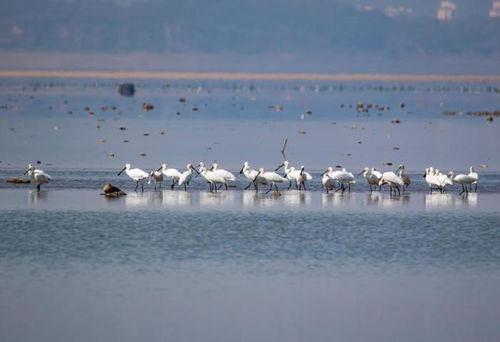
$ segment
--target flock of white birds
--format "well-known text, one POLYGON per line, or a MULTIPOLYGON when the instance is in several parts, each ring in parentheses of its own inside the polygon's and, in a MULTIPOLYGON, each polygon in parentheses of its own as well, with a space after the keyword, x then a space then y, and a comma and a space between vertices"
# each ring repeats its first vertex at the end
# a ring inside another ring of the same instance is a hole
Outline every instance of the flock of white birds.
MULTIPOLYGON (((127 163, 123 169, 119 172, 118 176, 125 172, 136 184, 135 191, 137 191, 140 183, 142 192, 144 189, 144 182, 154 183, 155 189, 160 188, 165 179, 171 181, 170 189, 174 189, 176 185, 187 190, 194 172, 204 178, 208 183, 210 192, 217 192, 223 187, 227 190, 230 184, 236 180, 235 175, 228 171, 220 168, 216 162, 209 168, 201 161, 196 168, 191 164, 186 164, 186 171, 182 172, 174 168, 170 168, 163 164, 156 170, 148 173, 138 168, 133 168, 127 163)), ((399 195, 403 191, 411 184, 411 179, 405 172, 405 166, 401 164, 395 172, 390 171, 381 173, 374 168, 365 167, 360 173, 355 176, 344 168, 338 167, 329 167, 321 174, 323 186, 327 193, 331 191, 350 191, 352 184, 356 183, 356 177, 363 175, 372 192, 374 188, 380 191, 383 184, 388 184, 391 194, 399 195)), ((266 194, 275 189, 279 193, 278 184, 288 182, 288 190, 294 185, 297 190, 306 190, 306 182, 311 181, 313 177, 305 171, 305 167, 295 168, 286 160, 273 171, 266 171, 262 167, 257 170, 251 168, 249 163, 245 161, 240 173, 246 177, 250 182, 245 190, 253 187, 257 192, 260 186, 269 186, 266 194), (284 176, 276 173, 283 168, 284 176)), ((442 192, 446 192, 446 187, 455 183, 462 186, 462 193, 472 191, 472 185, 477 192, 478 175, 471 165, 469 174, 454 174, 453 170, 444 175, 440 170, 429 167, 425 169, 424 178, 430 189, 431 193, 436 190, 442 192)), ((54 179, 42 170, 36 169, 29 163, 27 171, 32 181, 37 184, 37 189, 39 192, 41 184, 50 183, 54 179)))

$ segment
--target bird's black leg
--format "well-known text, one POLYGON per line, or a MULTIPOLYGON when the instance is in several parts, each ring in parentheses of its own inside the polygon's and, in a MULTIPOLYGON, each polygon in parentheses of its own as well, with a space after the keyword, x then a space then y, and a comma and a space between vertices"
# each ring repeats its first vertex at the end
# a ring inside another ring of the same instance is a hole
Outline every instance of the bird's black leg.
POLYGON ((289 184, 288 191, 292 186, 292 179, 291 181, 290 179, 289 184))
POLYGON ((271 183, 270 187, 266 193, 267 195, 272 189, 273 184, 271 183))
POLYGON ((137 192, 138 187, 139 183, 137 180, 135 190, 133 191, 137 192))
POLYGON ((252 182, 250 182, 247 187, 244 188, 244 190, 247 190, 252 184, 252 182))
POLYGON ((37 190, 39 193, 40 189, 41 184, 37 184, 37 190))
POLYGON ((306 190, 305 183, 302 183, 302 185, 305 192, 306 190))
POLYGON ((280 194, 279 190, 276 184, 277 183, 274 184, 276 192, 279 194, 280 194))
POLYGON ((187 186, 185 182, 184 185, 184 190, 187 191, 187 186))

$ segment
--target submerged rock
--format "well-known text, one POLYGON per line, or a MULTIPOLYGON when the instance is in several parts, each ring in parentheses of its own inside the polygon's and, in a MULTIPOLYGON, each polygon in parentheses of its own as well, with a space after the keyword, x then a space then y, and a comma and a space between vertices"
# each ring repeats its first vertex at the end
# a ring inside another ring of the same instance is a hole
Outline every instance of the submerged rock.
POLYGON ((22 178, 17 178, 13 177, 13 178, 6 179, 8 183, 19 184, 29 184, 31 180, 22 178))
POLYGON ((103 188, 103 192, 104 193, 100 194, 108 197, 118 197, 127 195, 127 194, 118 188, 108 183, 103 188))

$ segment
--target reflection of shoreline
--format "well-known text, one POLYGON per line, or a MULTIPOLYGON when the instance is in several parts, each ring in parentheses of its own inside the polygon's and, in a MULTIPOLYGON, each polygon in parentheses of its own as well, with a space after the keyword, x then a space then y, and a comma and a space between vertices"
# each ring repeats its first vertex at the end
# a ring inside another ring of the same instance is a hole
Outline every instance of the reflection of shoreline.
POLYGON ((88 78, 111 79, 167 79, 190 80, 198 79, 213 80, 300 80, 304 81, 308 80, 325 81, 403 81, 426 82, 433 81, 456 82, 496 82, 500 81, 500 75, 438 75, 434 74, 424 75, 402 74, 324 74, 302 73, 240 73, 236 72, 232 73, 224 72, 160 72, 126 71, 59 71, 37 70, 0 70, 0 77, 37 78, 88 78))

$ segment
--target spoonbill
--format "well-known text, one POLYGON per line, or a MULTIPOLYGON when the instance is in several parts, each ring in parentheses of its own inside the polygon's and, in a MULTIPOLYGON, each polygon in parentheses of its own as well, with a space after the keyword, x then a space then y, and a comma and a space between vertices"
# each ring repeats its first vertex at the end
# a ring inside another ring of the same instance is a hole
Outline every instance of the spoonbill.
POLYGON ((439 183, 440 190, 442 193, 446 191, 446 186, 448 185, 452 185, 453 183, 451 179, 446 175, 442 173, 441 173, 439 169, 436 169, 434 172, 438 183, 439 183))
POLYGON ((382 177, 379 182, 379 186, 381 186, 386 183, 388 183, 390 188, 390 194, 392 195, 393 190, 395 194, 396 190, 398 191, 398 196, 400 193, 400 187, 404 187, 404 183, 402 179, 392 171, 388 171, 390 172, 383 172, 382 177))
POLYGON ((336 185, 336 181, 334 179, 330 178, 328 174, 328 170, 327 170, 321 175, 322 177, 322 184, 325 189, 327 194, 329 193, 329 190, 333 190, 334 189, 336 185))
POLYGON ((203 162, 200 162, 198 166, 199 171, 200 175, 204 177, 207 181, 209 184, 210 190, 211 192, 215 192, 218 190, 217 185, 226 185, 226 190, 227 188, 227 182, 225 178, 221 175, 217 173, 207 169, 203 162))
POLYGON ((149 177, 148 173, 138 168, 131 169, 131 166, 128 162, 123 169, 118 173, 119 177, 123 171, 125 171, 127 175, 135 181, 136 181, 136 186, 134 190, 136 192, 140 181, 142 190, 144 192, 143 181, 149 177))
MULTIPOLYGON (((223 177, 226 181, 235 181, 236 179, 236 177, 230 172, 223 169, 219 169, 217 163, 213 163, 211 169, 209 170, 215 173, 219 176, 223 177)), ((228 188, 227 183, 224 184, 227 191, 228 188)))
POLYGON ((190 163, 186 165, 186 171, 183 172, 180 177, 178 183, 179 186, 184 185, 184 190, 187 191, 187 185, 189 185, 189 183, 192 177, 192 173, 193 169, 196 173, 200 174, 199 173, 197 169, 193 167, 191 163, 190 163))
POLYGON ((469 190, 467 189, 467 185, 471 185, 475 181, 478 179, 472 177, 468 175, 462 174, 455 175, 453 171, 450 171, 448 174, 449 178, 455 183, 462 185, 462 192, 459 193, 461 194, 465 192, 469 193, 469 190))
POLYGON ((399 170, 399 176, 403 181, 404 182, 403 191, 411 184, 411 180, 409 176, 405 173, 405 166, 402 164, 401 163, 396 171, 396 174, 399 170))
POLYGON ((426 168, 423 177, 424 177, 427 184, 429 185, 431 194, 434 189, 433 187, 434 185, 438 191, 439 189, 441 193, 442 192, 442 188, 438 178, 436 176, 433 167, 429 167, 431 168, 426 168))
POLYGON ((41 184, 45 184, 50 182, 53 180, 51 176, 42 170, 38 169, 36 169, 32 166, 33 165, 29 163, 27 171, 23 174, 28 174, 33 182, 38 184, 37 185, 37 191, 40 191, 40 188, 41 184))
POLYGON ((178 181, 181 175, 181 174, 177 169, 173 168, 167 168, 167 166, 164 162, 164 164, 162 164, 160 168, 157 169, 157 171, 161 171, 165 177, 169 178, 172 180, 171 189, 174 189, 175 185, 175 182, 178 181))
POLYGON ((363 170, 359 175, 363 174, 363 176, 366 180, 370 188, 370 192, 372 192, 372 186, 378 186, 380 180, 382 176, 383 175, 379 172, 374 170, 373 168, 365 167, 363 170))
POLYGON ((285 182, 288 180, 275 172, 265 172, 264 168, 259 168, 258 174, 257 175, 254 181, 254 183, 256 191, 258 191, 258 189, 257 185, 259 184, 268 185, 269 183, 270 187, 266 193, 266 194, 270 192, 274 186, 277 193, 280 194, 279 190, 276 183, 280 183, 285 182))
MULTIPOLYGON (((475 171, 473 167, 472 165, 469 170, 470 170, 469 174, 467 175, 473 178, 475 178, 475 180, 472 184, 476 185, 475 186, 475 190, 473 191, 477 192, 478 175, 475 171)), ((470 188, 471 192, 472 190, 472 185, 470 188)))
POLYGON ((289 161, 286 160, 276 168, 275 171, 278 171, 279 169, 284 168, 285 174, 285 178, 289 180, 289 185, 288 189, 290 189, 292 185, 292 182, 295 182, 296 187, 298 190, 300 184, 304 185, 304 189, 305 189, 305 185, 304 184, 306 180, 308 180, 306 181, 312 180, 312 176, 308 173, 300 170, 296 170, 293 166, 290 165, 289 161), (305 179, 304 177, 305 174, 305 179))
POLYGON ((161 189, 161 187, 163 180, 163 175, 161 171, 155 170, 157 171, 152 171, 149 176, 148 184, 149 184, 153 181, 155 185, 154 189, 155 189, 156 192, 156 187, 159 182, 159 189, 161 189))
POLYGON ((355 183, 355 179, 354 175, 350 172, 347 171, 346 168, 342 168, 342 170, 335 174, 336 180, 340 185, 341 187, 337 190, 342 190, 343 193, 347 187, 349 192, 350 190, 350 186, 355 183))
POLYGON ((243 166, 240 172, 240 174, 244 174, 244 175, 250 182, 248 186, 244 188, 246 190, 252 185, 259 171, 251 169, 249 164, 246 160, 243 164, 243 166))

